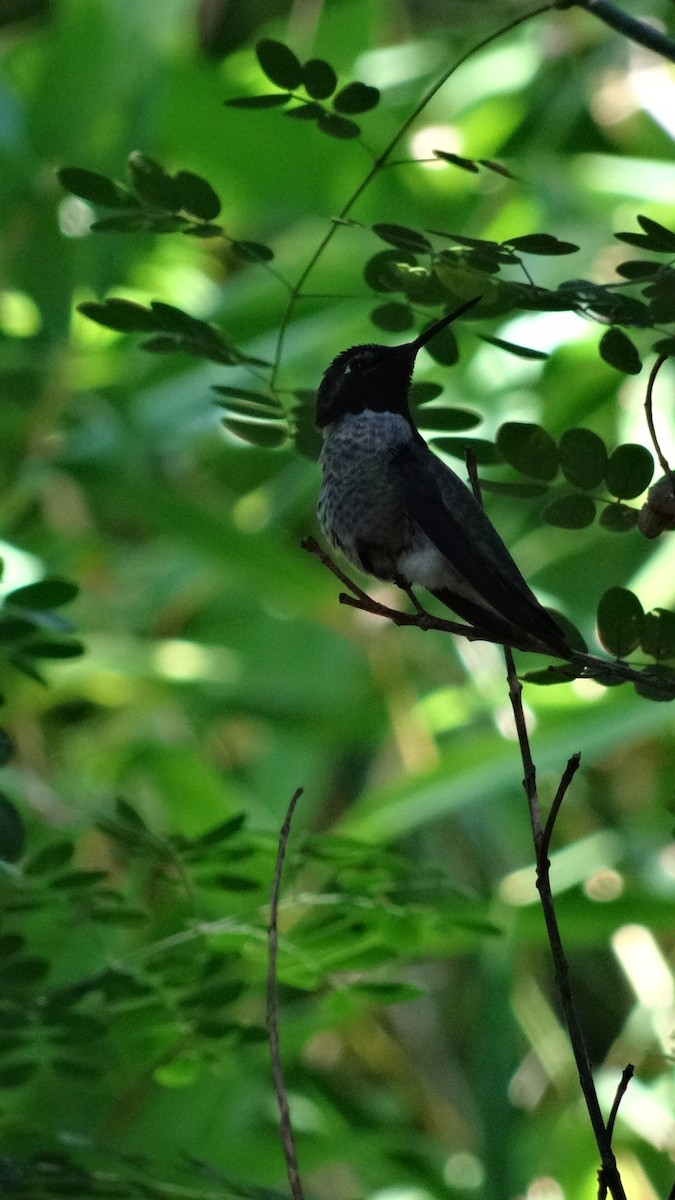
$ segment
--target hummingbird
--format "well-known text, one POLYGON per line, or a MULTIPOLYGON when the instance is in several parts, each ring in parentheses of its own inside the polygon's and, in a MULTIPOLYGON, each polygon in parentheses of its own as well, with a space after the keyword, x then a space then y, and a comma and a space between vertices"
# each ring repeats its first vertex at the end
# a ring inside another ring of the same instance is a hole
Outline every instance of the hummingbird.
POLYGON ((393 347, 376 344, 356 345, 340 352, 326 369, 317 393, 315 423, 324 433, 320 459, 322 482, 316 513, 328 541, 359 569, 378 579, 395 582, 412 597, 412 586, 422 586, 460 617, 498 641, 516 647, 570 658, 570 651, 561 628, 535 597, 489 518, 464 482, 430 449, 416 427, 408 402, 416 354, 441 330, 478 303, 478 296, 437 320, 411 341, 393 347))

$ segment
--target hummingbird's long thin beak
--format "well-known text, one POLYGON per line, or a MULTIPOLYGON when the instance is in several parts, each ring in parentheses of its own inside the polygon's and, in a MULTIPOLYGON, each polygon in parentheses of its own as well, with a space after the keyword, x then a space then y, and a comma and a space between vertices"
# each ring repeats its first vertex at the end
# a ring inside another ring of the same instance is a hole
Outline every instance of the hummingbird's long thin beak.
POLYGON ((401 349, 412 351, 415 356, 419 349, 429 341, 442 329, 479 303, 483 296, 477 296, 466 302, 450 313, 444 316, 431 325, 413 340, 403 345, 401 349))

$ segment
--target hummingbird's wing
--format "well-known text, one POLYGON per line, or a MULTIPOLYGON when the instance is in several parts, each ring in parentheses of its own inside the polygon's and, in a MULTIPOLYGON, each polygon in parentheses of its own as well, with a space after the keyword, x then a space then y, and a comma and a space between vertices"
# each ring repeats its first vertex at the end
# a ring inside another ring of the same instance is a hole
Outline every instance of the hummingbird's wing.
POLYGON ((452 585, 433 590, 461 615, 487 628, 495 629, 495 611, 502 619, 501 636, 508 640, 508 632, 519 631, 559 647, 565 643, 562 631, 540 604, 521 575, 509 552, 481 507, 459 477, 429 450, 422 437, 406 443, 395 453, 393 467, 399 476, 408 514, 447 561, 450 581, 456 573, 468 584, 476 599, 470 600, 460 589, 454 593, 452 585), (480 600, 485 601, 485 608, 481 609, 480 600))

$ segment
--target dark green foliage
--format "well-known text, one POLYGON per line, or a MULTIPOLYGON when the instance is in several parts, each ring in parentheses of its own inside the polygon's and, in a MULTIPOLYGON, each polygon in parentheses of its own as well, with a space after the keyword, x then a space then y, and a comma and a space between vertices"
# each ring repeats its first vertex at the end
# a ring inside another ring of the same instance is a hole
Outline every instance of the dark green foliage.
POLYGON ((333 100, 333 106, 337 112, 344 114, 359 114, 370 110, 378 105, 380 97, 378 89, 359 82, 354 82, 347 85, 336 94, 333 100))
POLYGON ((555 256, 566 255, 578 251, 579 247, 575 244, 562 241, 553 235, 545 233, 525 235, 510 239, 505 239, 505 243, 513 249, 522 253, 545 256, 555 256))
POLYGON ((468 430, 474 428, 483 421, 480 415, 465 409, 436 405, 426 407, 417 413, 417 422, 420 428, 447 432, 468 430))
POLYGON ((480 167, 474 161, 446 151, 438 150, 434 150, 433 153, 435 157, 452 165, 454 165, 470 172, 477 173, 480 167))
POLYGON ((379 237, 390 245, 414 254, 421 253, 431 252, 431 242, 420 232, 401 225, 380 223, 373 226, 373 231, 379 237))
POLYGON ((568 529, 583 529, 593 523, 596 513, 596 503, 591 497, 580 494, 572 494, 555 499, 543 509, 542 516, 546 523, 568 529))
POLYGON ((301 84, 303 77, 303 70, 300 62, 297 57, 289 47, 283 43, 269 39, 262 39, 256 45, 256 55, 261 68, 269 80, 277 86, 292 91, 301 84))
POLYGON ((414 319, 412 310, 409 305, 392 302, 378 306, 371 311, 370 318, 373 323, 380 328, 392 332, 404 332, 411 328, 414 319))
POLYGON ((598 605, 597 623, 600 640, 607 651, 617 657, 624 657, 636 649, 640 644, 644 619, 644 612, 638 599, 629 589, 614 587, 604 593, 598 605))
POLYGON ((317 100, 327 99, 335 90, 337 86, 337 75, 329 63, 321 59, 311 59, 306 62, 302 68, 302 84, 309 95, 317 100))
POLYGON ((536 360, 545 360, 550 356, 545 352, 515 344, 500 338, 486 335, 479 335, 482 340, 521 358, 536 360))
POLYGON ((604 360, 617 369, 629 374, 639 374, 642 364, 636 347, 629 337, 621 330, 617 328, 610 328, 602 337, 599 346, 600 353, 604 360))
POLYGON ((587 429, 576 428, 565 431, 559 441, 560 468, 567 481, 575 486, 586 489, 592 489, 601 484, 604 479, 608 456, 604 442, 598 435, 587 429))
POLYGON ((0 792, 0 861, 14 863, 20 858, 24 850, 26 838, 25 829, 22 819, 15 805, 4 794, 0 792))
POLYGON ((625 444, 616 448, 609 457, 605 476, 607 487, 610 493, 620 499, 632 499, 642 494, 647 488, 653 476, 654 468, 654 461, 649 451, 639 444, 625 444))
POLYGON ((536 479, 547 480, 553 479, 557 473, 559 462, 558 452, 555 442, 547 432, 537 424, 510 422, 501 426, 497 433, 497 445, 503 458, 522 473, 536 479))
POLYGON ((122 185, 101 174, 86 169, 65 167, 56 172, 60 182, 67 191, 83 199, 105 207, 120 208, 137 207, 137 200, 130 191, 122 185))

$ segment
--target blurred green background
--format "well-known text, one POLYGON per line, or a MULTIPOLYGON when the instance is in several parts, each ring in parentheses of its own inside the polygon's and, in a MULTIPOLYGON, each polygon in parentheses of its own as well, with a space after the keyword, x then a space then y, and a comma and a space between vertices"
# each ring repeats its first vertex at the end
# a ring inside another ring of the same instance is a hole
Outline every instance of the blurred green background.
MULTIPOLYGON (((336 583, 298 544, 316 529, 317 466, 288 445, 274 452, 248 446, 222 431, 211 385, 258 386, 248 370, 142 353, 135 339, 87 322, 73 306, 113 294, 142 302, 162 299, 219 326, 243 352, 270 360, 291 285, 370 164, 368 149, 281 114, 223 108, 224 99, 268 90, 251 49, 259 36, 286 40, 301 58, 327 57, 345 81, 357 78, 382 89, 382 104, 362 119, 364 143, 378 153, 435 77, 464 50, 525 10, 515 3, 353 0, 285 4, 174 0, 57 0, 0 7, 0 383, 0 545, 6 591, 52 574, 77 581, 81 594, 68 610, 87 653, 47 668, 48 689, 4 666, 4 721, 15 746, 2 783, 29 831, 25 856, 5 869, 0 974, 1 1191, 19 1195, 251 1195, 286 1189, 264 1034, 265 917, 277 830, 292 792, 302 786, 282 907, 281 1030, 304 1183, 311 1195, 406 1200, 462 1196, 548 1200, 595 1196, 597 1158, 558 1008, 533 880, 531 841, 500 656, 494 648, 391 627, 338 605, 336 583), (213 242, 172 235, 87 234, 93 210, 58 186, 56 169, 74 165, 120 178, 132 149, 206 177, 221 197, 227 235, 271 245, 280 279, 213 242)), ((550 287, 571 275, 609 283, 627 252, 611 237, 642 213, 673 227, 675 73, 580 10, 540 15, 471 58, 420 116, 399 157, 428 157, 433 148, 505 162, 517 178, 409 163, 381 172, 351 215, 364 224, 387 221, 495 240, 545 230, 582 247, 574 260, 538 259, 537 280, 550 287)), ((675 1153, 672 1068, 675 851, 672 808, 675 755, 672 705, 642 701, 631 688, 577 684, 525 690, 543 801, 550 801, 569 755, 581 749, 583 763, 556 826, 552 882, 605 1112, 627 1060, 637 1066, 613 1139, 631 1200, 667 1195, 675 1153)), ((490 438, 503 420, 540 421, 552 434, 587 425, 609 442, 648 442, 643 410, 646 371, 627 378, 597 357, 598 326, 568 313, 529 313, 479 325, 481 331, 552 353, 546 361, 512 358, 462 328, 460 367, 419 362, 417 378, 443 382, 448 403, 476 409, 490 438)), ((542 526, 536 502, 488 496, 490 513, 530 583, 593 639, 598 598, 613 584, 635 589, 645 608, 675 605, 671 542, 599 528, 573 531, 542 526)), ((291 318, 278 382, 281 390, 311 389, 340 348, 375 337, 360 264, 384 245, 366 230, 340 228, 291 318)), ((657 420, 666 455, 675 445, 667 368, 658 381, 657 420)), ((629 6, 673 33, 672 3, 629 6)))

